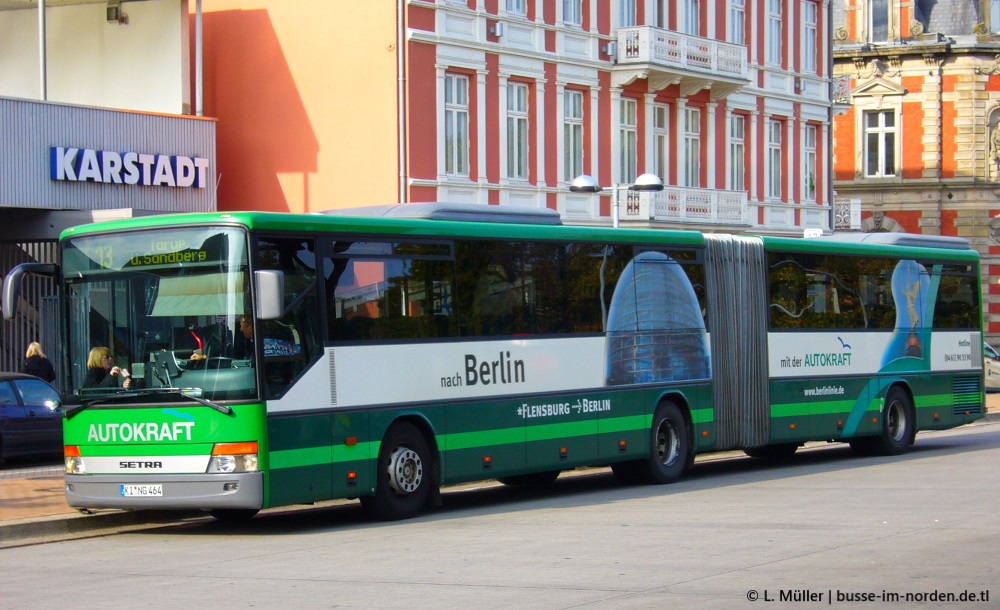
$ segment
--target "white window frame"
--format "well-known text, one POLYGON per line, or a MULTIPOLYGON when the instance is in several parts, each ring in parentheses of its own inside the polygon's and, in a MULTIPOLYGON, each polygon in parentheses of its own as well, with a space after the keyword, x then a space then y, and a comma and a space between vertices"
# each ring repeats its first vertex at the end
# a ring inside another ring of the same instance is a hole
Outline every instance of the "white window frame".
POLYGON ((804 72, 816 74, 818 70, 818 61, 817 57, 818 49, 818 20, 819 8, 817 3, 810 0, 805 0, 803 10, 803 51, 802 55, 803 59, 802 69, 804 72))
POLYGON ((995 34, 1000 32, 1000 0, 990 0, 989 6, 990 12, 990 31, 995 34))
POLYGON ((768 13, 767 16, 766 63, 769 65, 782 66, 783 29, 783 0, 766 0, 768 13))
POLYGON ((512 15, 527 16, 527 4, 528 0, 505 0, 506 12, 507 13, 512 15))
POLYGON ((867 10, 867 24, 868 28, 867 37, 869 42, 884 43, 889 41, 890 17, 891 4, 890 0, 866 0, 867 10), (875 27, 877 13, 881 13, 879 21, 884 21, 885 25, 885 31, 884 35, 876 36, 875 27))
POLYGON ((700 36, 700 0, 684 0, 685 6, 685 14, 684 33, 694 36, 700 36))
POLYGON ((817 146, 818 128, 814 125, 806 125, 803 134, 804 165, 803 170, 803 200, 813 202, 817 201, 817 146))
POLYGON ((766 158, 766 165, 765 198, 769 200, 781 200, 782 192, 782 157, 783 153, 782 144, 784 128, 784 122, 776 119, 769 119, 766 123, 766 145, 767 149, 766 158))
POLYGON ((563 122, 563 148, 564 178, 566 182, 570 182, 574 178, 584 173, 584 92, 577 90, 566 89, 564 93, 563 122))
POLYGON ((729 22, 728 26, 729 30, 729 42, 744 45, 746 44, 746 0, 730 0, 729 9, 729 22))
POLYGON ((469 77, 461 74, 445 73, 445 132, 444 136, 445 156, 445 174, 451 176, 469 177, 470 128, 469 77))
POLYGON ((620 99, 619 112, 620 182, 631 184, 635 182, 637 176, 638 150, 638 100, 631 98, 624 97, 620 99))
POLYGON ((583 0, 563 0, 563 16, 562 18, 564 23, 582 27, 583 22, 582 5, 583 0))
POLYGON ((652 131, 653 153, 652 166, 656 175, 666 184, 669 178, 669 153, 670 149, 669 126, 670 107, 665 104, 652 104, 652 131))
POLYGON ((732 113, 729 120, 729 141, 728 145, 729 171, 727 177, 728 189, 734 191, 746 191, 746 171, 745 164, 746 142, 746 117, 740 114, 732 113))
POLYGON ((659 28, 664 29, 668 28, 668 21, 667 17, 668 3, 673 0, 654 0, 653 5, 653 9, 655 12, 655 19, 651 20, 654 25, 659 28))
POLYGON ((695 188, 700 188, 701 184, 701 113, 699 108, 684 108, 684 140, 685 162, 684 186, 695 188))
POLYGON ((529 101, 530 89, 528 84, 520 82, 509 82, 507 86, 507 178, 513 180, 526 181, 530 179, 530 110, 529 101))
POLYGON ((898 161, 897 147, 899 140, 897 136, 898 123, 895 110, 891 109, 882 109, 878 110, 867 110, 862 113, 862 130, 864 145, 864 170, 866 178, 887 178, 896 176, 898 161), (877 116, 878 120, 876 125, 871 126, 869 118, 873 116, 877 116), (875 161, 875 171, 871 172, 872 161, 875 161), (874 138, 875 150, 872 150, 872 142, 874 138), (891 117, 891 126, 886 119, 891 117), (890 160, 892 167, 888 167, 890 160))
POLYGON ((618 27, 631 27, 637 25, 637 13, 636 0, 618 0, 618 15, 619 23, 618 27))

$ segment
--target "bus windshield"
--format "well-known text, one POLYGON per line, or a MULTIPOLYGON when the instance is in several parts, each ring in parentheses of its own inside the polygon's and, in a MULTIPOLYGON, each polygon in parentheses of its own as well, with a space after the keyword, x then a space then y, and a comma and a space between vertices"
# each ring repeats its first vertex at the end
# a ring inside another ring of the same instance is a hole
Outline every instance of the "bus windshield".
POLYGON ((244 313, 251 319, 246 234, 238 228, 198 227, 121 233, 73 238, 65 241, 62 268, 68 302, 68 336, 70 387, 64 401, 69 404, 140 394, 149 397, 176 397, 178 392, 212 401, 257 397, 252 340, 240 330, 244 313))

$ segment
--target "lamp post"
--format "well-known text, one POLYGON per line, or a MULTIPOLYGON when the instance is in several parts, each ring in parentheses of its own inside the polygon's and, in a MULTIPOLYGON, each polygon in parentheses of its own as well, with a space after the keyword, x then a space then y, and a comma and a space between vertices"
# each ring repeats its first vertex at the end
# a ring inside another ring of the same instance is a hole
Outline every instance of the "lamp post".
MULTIPOLYGON (((573 179, 568 187, 571 192, 580 192, 599 193, 605 190, 612 190, 612 218, 614 227, 619 227, 619 190, 622 184, 616 184, 610 187, 601 187, 593 177, 588 175, 580 175, 573 179)), ((655 192, 662 191, 664 187, 662 180, 655 175, 648 172, 638 176, 634 184, 628 186, 628 190, 639 191, 651 191, 655 192)))

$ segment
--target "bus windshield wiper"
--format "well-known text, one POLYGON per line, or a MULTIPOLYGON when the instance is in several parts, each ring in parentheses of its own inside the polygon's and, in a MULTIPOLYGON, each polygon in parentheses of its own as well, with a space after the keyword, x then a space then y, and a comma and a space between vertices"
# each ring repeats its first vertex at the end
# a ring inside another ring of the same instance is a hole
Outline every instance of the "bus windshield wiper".
POLYGON ((176 393, 205 406, 212 408, 224 414, 229 415, 233 413, 233 409, 231 407, 220 405, 203 398, 184 393, 183 391, 178 389, 179 390, 172 390, 167 393, 176 393))
POLYGON ((179 389, 173 388, 164 388, 158 391, 156 390, 145 390, 140 392, 127 394, 117 394, 113 396, 106 396, 85 401, 62 411, 67 419, 72 418, 75 414, 92 406, 104 404, 110 404, 125 398, 132 399, 152 396, 173 395, 179 395, 198 403, 216 410, 224 414, 229 415, 233 413, 233 408, 217 404, 206 399, 188 394, 179 389))

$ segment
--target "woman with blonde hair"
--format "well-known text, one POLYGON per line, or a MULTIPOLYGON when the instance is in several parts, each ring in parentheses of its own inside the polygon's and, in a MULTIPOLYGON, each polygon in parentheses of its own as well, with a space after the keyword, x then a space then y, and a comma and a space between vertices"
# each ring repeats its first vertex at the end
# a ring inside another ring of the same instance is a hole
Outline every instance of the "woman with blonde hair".
POLYGON ((20 373, 32 375, 40 378, 52 384, 56 377, 53 366, 49 360, 45 355, 39 342, 30 343, 26 353, 26 359, 20 373))
POLYGON ((108 347, 94 347, 90 352, 87 363, 88 371, 83 383, 83 388, 118 387, 118 377, 122 378, 121 388, 130 388, 131 378, 127 370, 114 365, 113 359, 108 347))

